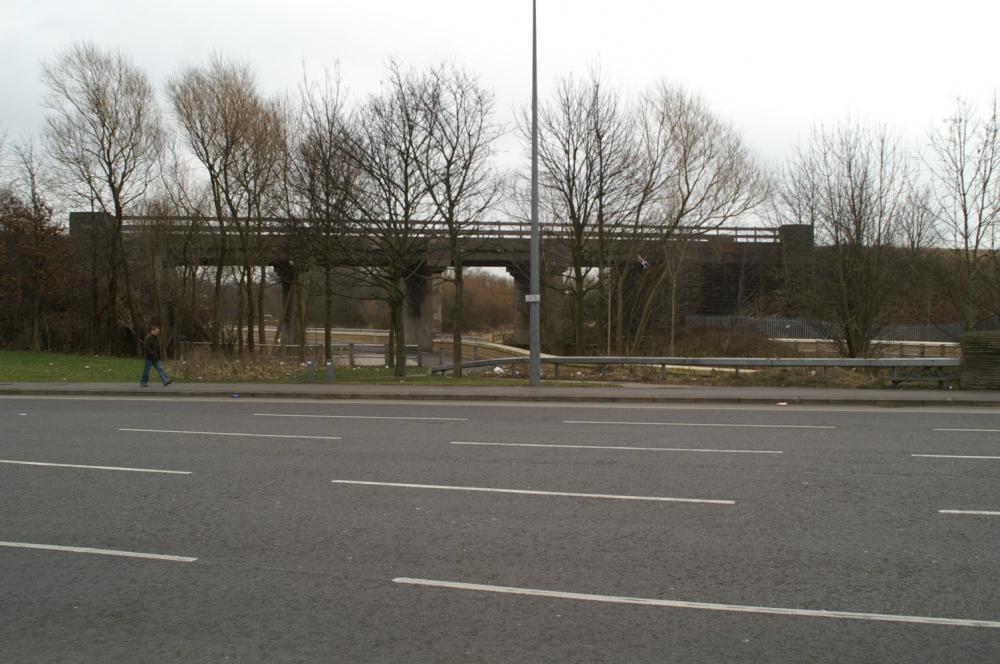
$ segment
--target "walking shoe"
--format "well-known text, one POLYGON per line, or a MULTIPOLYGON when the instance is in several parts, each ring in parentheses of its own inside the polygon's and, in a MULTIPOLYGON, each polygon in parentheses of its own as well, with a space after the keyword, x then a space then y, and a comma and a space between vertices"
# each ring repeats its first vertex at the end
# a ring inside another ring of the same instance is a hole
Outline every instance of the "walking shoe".
POLYGON ((173 380, 171 379, 168 380, 168 381, 164 383, 164 386, 168 386, 168 385, 172 384, 173 380))
POLYGON ((141 383, 140 386, 140 387, 147 388, 149 387, 149 385, 145 383, 141 383))

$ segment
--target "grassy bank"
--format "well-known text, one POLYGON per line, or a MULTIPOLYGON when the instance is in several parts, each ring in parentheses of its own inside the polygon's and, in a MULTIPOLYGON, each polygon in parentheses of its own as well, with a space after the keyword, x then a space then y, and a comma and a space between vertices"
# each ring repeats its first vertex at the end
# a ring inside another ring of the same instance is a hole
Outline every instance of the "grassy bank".
MULTIPOLYGON (((0 382, 95 382, 138 383, 143 366, 142 359, 103 356, 13 351, 0 351, 0 382)), ((171 360, 164 363, 170 377, 178 382, 216 383, 238 382, 285 383, 292 384, 305 382, 306 368, 295 360, 264 357, 248 360, 201 356, 188 360, 171 360)), ((472 375, 458 379, 430 374, 426 368, 410 367, 405 382, 411 384, 476 385, 515 385, 526 384, 525 380, 472 375)), ((402 380, 394 376, 392 370, 384 367, 362 367, 354 368, 338 367, 335 377, 337 383, 369 384, 398 383, 402 380)), ((319 368, 317 382, 325 382, 325 373, 319 368)), ((157 381, 155 370, 151 374, 151 381, 157 381)))

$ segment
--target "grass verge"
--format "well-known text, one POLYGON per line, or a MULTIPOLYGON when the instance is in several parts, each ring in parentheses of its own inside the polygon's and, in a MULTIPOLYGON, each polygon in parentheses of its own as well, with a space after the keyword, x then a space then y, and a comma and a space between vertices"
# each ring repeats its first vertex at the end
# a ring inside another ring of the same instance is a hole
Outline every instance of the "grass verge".
MULTIPOLYGON (((76 383, 93 382, 138 383, 143 366, 142 359, 91 355, 60 354, 44 352, 0 351, 0 382, 54 382, 76 383)), ((306 383, 306 367, 295 360, 262 356, 255 359, 216 358, 203 354, 184 360, 170 360, 164 363, 169 376, 179 383, 273 383, 296 384, 306 383)), ((470 373, 461 378, 429 374, 428 368, 410 367, 404 380, 394 376, 392 370, 384 367, 337 367, 334 381, 339 384, 399 384, 465 386, 527 386, 527 379, 470 373)), ((317 372, 316 381, 324 384, 326 377, 321 366, 317 372)), ((579 381, 565 381, 564 385, 583 386, 595 384, 579 381)), ((150 381, 157 381, 154 370, 150 381)))

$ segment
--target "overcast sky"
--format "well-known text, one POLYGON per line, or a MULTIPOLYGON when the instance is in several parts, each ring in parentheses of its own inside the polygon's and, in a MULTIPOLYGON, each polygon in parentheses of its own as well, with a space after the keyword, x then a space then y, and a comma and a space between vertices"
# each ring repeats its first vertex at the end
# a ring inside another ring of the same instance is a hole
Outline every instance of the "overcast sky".
MULTIPOLYGON (((998 0, 841 0, 834 2, 779 0, 682 2, 631 0, 539 0, 539 92, 544 97, 558 78, 572 72, 583 74, 595 63, 625 91, 636 91, 664 78, 700 93, 719 116, 732 123, 766 161, 778 160, 817 123, 852 117, 889 123, 915 143, 949 112, 958 94, 985 104, 1000 85, 1000 51, 996 37, 1000 19, 998 0)), ((339 62, 344 81, 355 95, 375 91, 388 57, 416 67, 448 59, 471 68, 496 95, 501 120, 509 121, 530 96, 530 0, 479 2, 471 0, 279 0, 0 0, 0 130, 13 140, 40 132, 42 115, 39 65, 76 40, 86 40, 127 53, 160 85, 185 64, 203 62, 214 50, 249 62, 257 72, 263 89, 271 93, 294 93, 305 67, 314 73, 339 62)), ((512 145, 510 159, 519 159, 521 150, 512 145)))

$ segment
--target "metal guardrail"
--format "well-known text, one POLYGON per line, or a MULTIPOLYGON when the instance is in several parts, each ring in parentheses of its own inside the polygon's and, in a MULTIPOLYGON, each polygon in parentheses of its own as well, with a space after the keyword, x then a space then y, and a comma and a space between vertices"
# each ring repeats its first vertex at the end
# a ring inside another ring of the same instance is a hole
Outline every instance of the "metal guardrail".
MULTIPOLYGON (((669 366, 721 368, 781 368, 885 368, 893 370, 891 381, 895 384, 908 380, 924 380, 936 382, 941 386, 953 377, 942 373, 943 369, 960 367, 961 359, 944 357, 928 358, 697 358, 675 357, 637 357, 615 356, 602 357, 586 356, 542 356, 541 363, 554 365, 557 379, 560 365, 598 365, 606 368, 615 365, 638 365, 652 367, 659 366, 662 372, 669 366), (919 369, 936 371, 935 375, 899 375, 898 369, 919 369)), ((460 364, 462 369, 484 367, 529 364, 530 357, 522 357, 467 361, 460 364)), ((430 369, 431 373, 445 373, 454 369, 454 365, 443 364, 430 369)))
MULTIPOLYGON (((659 366, 692 366, 726 368, 771 367, 804 367, 871 368, 920 368, 959 367, 961 361, 957 358, 751 358, 695 358, 673 357, 627 357, 561 356, 542 356, 542 363, 557 365, 636 365, 659 366)), ((466 361, 461 364, 463 369, 489 366, 527 364, 530 358, 524 357, 466 361)), ((453 369, 453 365, 446 364, 431 368, 431 372, 445 372, 453 369)))

